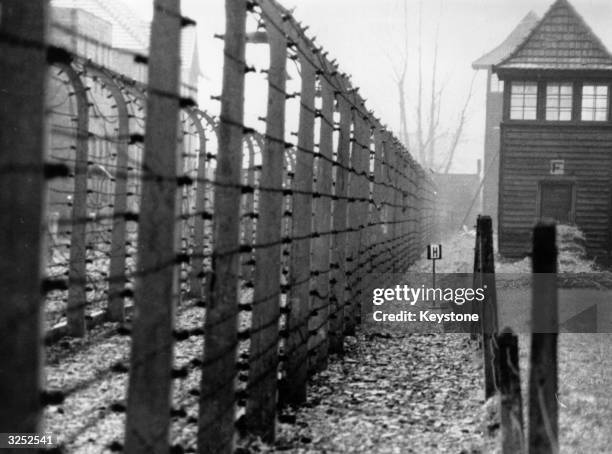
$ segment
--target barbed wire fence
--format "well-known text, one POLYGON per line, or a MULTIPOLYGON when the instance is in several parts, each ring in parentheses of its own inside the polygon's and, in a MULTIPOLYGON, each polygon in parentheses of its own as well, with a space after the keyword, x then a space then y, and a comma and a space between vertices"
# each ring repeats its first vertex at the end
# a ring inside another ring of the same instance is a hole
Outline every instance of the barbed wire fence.
MULTIPOLYGON (((15 2, 0 26, 0 44, 5 64, 0 72, 1 87, 10 97, 1 110, 2 140, 0 209, 11 216, 2 216, 2 287, 8 298, 0 317, 1 397, 0 432, 36 432, 41 422, 41 405, 69 398, 75 389, 45 390, 40 380, 42 336, 50 343, 65 335, 85 336, 91 327, 106 320, 120 323, 120 332, 131 336, 130 366, 113 364, 109 372, 129 372, 125 404, 109 403, 110 411, 125 413, 125 440, 115 446, 131 453, 167 452, 173 413, 172 382, 199 373, 200 387, 189 391, 198 404, 199 416, 187 422, 196 428, 198 452, 232 452, 237 430, 274 440, 277 404, 297 406, 306 401, 308 376, 326 368, 330 354, 342 354, 344 335, 354 335, 373 285, 384 286, 417 259, 435 227, 435 188, 427 173, 373 113, 334 60, 306 34, 306 29, 275 0, 227 1, 223 83, 219 118, 200 110, 179 79, 180 31, 194 22, 180 14, 179 0, 156 0, 149 56, 121 51, 121 59, 132 61, 128 75, 105 64, 105 44, 88 41, 103 57, 93 58, 62 41, 47 43, 43 24, 48 12, 39 2, 15 2), (268 86, 264 131, 245 123, 245 78, 263 76, 268 86), (246 46, 258 42, 269 45, 270 64, 259 73, 246 59, 246 46), (174 344, 196 338, 203 340, 203 352, 177 367, 174 344), (185 329, 176 326, 175 314, 192 307, 203 308, 201 326, 185 329), (292 61, 299 70, 299 92, 290 94, 287 87, 288 62, 292 61), (27 86, 19 83, 18 71, 30 74, 27 86), (297 119, 296 142, 287 124, 297 119), (247 16, 259 26, 247 34, 247 16), (291 118, 291 102, 298 118, 291 118)), ((66 39, 75 31, 63 28, 66 39)))

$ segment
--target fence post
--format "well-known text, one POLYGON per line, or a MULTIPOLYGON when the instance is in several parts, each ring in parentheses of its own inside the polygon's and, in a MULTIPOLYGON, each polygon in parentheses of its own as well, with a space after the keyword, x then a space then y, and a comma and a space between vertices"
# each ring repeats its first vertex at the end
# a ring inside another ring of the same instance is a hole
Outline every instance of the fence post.
POLYGON ((499 370, 501 402, 501 437, 503 454, 520 454, 525 452, 525 444, 520 376, 520 371, 518 349, 518 337, 507 327, 498 337, 499 359, 499 370))
POLYGON ((291 245, 289 273, 288 311, 286 324, 287 336, 285 347, 285 375, 279 387, 279 400, 282 405, 299 405, 306 400, 307 390, 306 386, 308 371, 308 324, 310 309, 310 277, 311 262, 312 204, 315 104, 315 68, 311 63, 313 56, 300 53, 301 85, 298 142, 293 187, 293 218, 299 222, 292 222, 292 237, 301 239, 294 239, 291 245))
POLYGON ((113 78, 104 71, 90 63, 86 68, 101 78, 113 97, 117 110, 118 117, 116 169, 114 173, 115 183, 113 205, 113 225, 110 250, 109 281, 109 298, 106 312, 108 321, 124 322, 124 300, 123 293, 126 281, 126 223, 125 216, 127 209, 127 188, 129 125, 129 120, 127 104, 121 90, 113 78))
MULTIPOLYGON (((384 130, 380 124, 376 124, 374 132, 374 156, 372 174, 371 172, 369 215, 369 228, 370 260, 369 266, 371 274, 379 271, 378 263, 383 263, 380 258, 383 254, 383 242, 382 227, 384 208, 382 202, 384 197, 383 174, 384 168, 383 164, 384 148, 384 130)), ((374 276, 369 276, 369 283, 378 282, 378 278, 374 276)), ((367 296, 371 295, 371 287, 369 284, 367 296)))
POLYGON ((384 223, 381 225, 383 241, 381 252, 381 260, 386 266, 380 270, 389 276, 380 285, 386 287, 393 278, 393 270, 392 253, 393 247, 393 231, 394 227, 393 220, 393 193, 391 173, 391 160, 393 151, 392 134, 386 128, 382 130, 382 151, 380 169, 381 193, 380 199, 381 211, 381 220, 384 223))
POLYGON ((255 252, 254 292, 250 339, 249 373, 247 388, 246 424, 249 431, 260 436, 266 441, 273 441, 275 434, 275 418, 277 403, 277 379, 279 330, 278 325, 280 314, 281 239, 283 198, 282 189, 285 146, 285 119, 287 40, 284 30, 284 23, 280 13, 266 2, 260 5, 266 17, 267 32, 270 48, 270 65, 268 73, 268 104, 265 147, 262 154, 261 188, 259 194, 259 217, 257 225, 256 238, 257 245, 266 245, 257 248, 255 252))
POLYGON ((69 263, 69 285, 66 318, 70 335, 80 337, 85 335, 85 307, 87 302, 86 287, 87 272, 86 268, 87 250, 87 224, 88 220, 87 205, 89 129, 89 105, 86 90, 80 77, 69 63, 60 63, 59 66, 67 75, 74 90, 77 107, 77 133, 75 153, 74 182, 69 263))
MULTIPOLYGON (((42 267, 44 204, 43 192, 45 187, 43 170, 45 141, 44 129, 47 68, 45 38, 48 2, 4 1, 0 32, 14 40, 0 40, 0 90, 3 94, 3 101, 0 105, 0 210, 0 287, 2 291, 2 308, 0 315, 0 387, 0 433, 13 432, 31 433, 39 431, 42 354, 41 349, 41 289, 39 285, 42 267), (33 41, 37 46, 21 45, 33 41)), ((24 453, 35 453, 37 448, 18 450, 24 453)))
POLYGON ((555 224, 540 223, 534 228, 532 258, 533 277, 532 282, 532 340, 530 360, 529 399, 529 454, 558 453, 557 355, 558 310, 556 274, 557 267, 556 230, 555 224))
POLYGON ((348 208, 347 199, 349 183, 350 143, 351 115, 350 105, 344 97, 345 89, 345 82, 341 81, 342 89, 338 94, 337 101, 340 118, 339 131, 337 147, 337 161, 335 177, 335 202, 333 208, 333 229, 335 233, 332 238, 332 262, 334 269, 332 275, 331 300, 333 307, 330 317, 330 352, 342 354, 345 319, 348 289, 348 283, 346 278, 347 264, 346 260, 347 254, 347 240, 350 236, 347 231, 348 223, 348 208))
POLYGON ((234 380, 236 375, 237 323, 239 292, 239 277, 240 263, 239 259, 240 229, 241 174, 243 147, 243 128, 245 69, 246 0, 225 0, 226 30, 232 33, 225 33, 223 80, 216 173, 215 178, 212 268, 210 277, 207 281, 205 330, 198 429, 198 451, 205 454, 232 453, 234 444, 235 392, 234 380))
MULTIPOLYGON (((476 227, 476 231, 474 251, 473 284, 474 289, 482 287, 482 276, 481 271, 482 267, 481 260, 481 237, 480 226, 477 221, 476 227)), ((471 340, 478 340, 482 330, 482 321, 480 316, 478 321, 471 322, 471 329, 470 336, 471 340)), ((482 314, 480 305, 481 303, 474 302, 470 303, 472 308, 477 307, 477 312, 481 317, 482 314)), ((482 347, 479 342, 479 347, 482 347)))
POLYGON ((480 250, 482 285, 485 289, 486 295, 486 299, 481 303, 483 352, 485 391, 485 400, 491 397, 497 392, 498 384, 497 369, 495 365, 498 360, 499 354, 496 342, 496 337, 498 330, 498 325, 494 258, 493 244, 492 221, 490 216, 479 216, 477 221, 480 234, 481 249, 480 250))
POLYGON ((206 179, 207 175, 207 139, 205 129, 202 124, 200 119, 194 109, 188 109, 187 112, 197 131, 199 142, 198 163, 195 202, 195 211, 193 239, 193 255, 191 265, 191 276, 189 288, 191 297, 201 302, 203 295, 203 287, 202 282, 204 275, 205 220, 207 217, 206 207, 207 209, 206 191, 207 183, 206 179))
MULTIPOLYGON (((361 171, 363 150, 359 141, 362 136, 363 127, 361 117, 354 104, 351 108, 353 120, 353 132, 351 153, 350 176, 348 204, 348 227, 350 231, 347 243, 347 280, 348 298, 346 312, 345 335, 355 335, 357 322, 356 315, 356 305, 357 281, 356 283, 359 243, 360 199, 359 201, 361 171)), ((352 96, 353 100, 356 96, 352 96)))
MULTIPOLYGON (((365 295, 365 284, 367 264, 363 253, 367 250, 367 230, 369 199, 369 179, 370 147, 371 137, 368 117, 358 109, 356 113, 357 117, 355 138, 357 147, 355 151, 358 155, 354 165, 356 176, 356 185, 354 193, 357 197, 355 215, 355 227, 357 231, 355 237, 356 242, 354 250, 353 271, 353 282, 352 287, 354 298, 353 305, 354 317, 357 324, 361 324, 362 310, 362 305, 365 295)), ((363 101, 359 98, 359 106, 363 106, 363 101)))
POLYGON ((332 188, 333 121, 334 101, 334 89, 326 78, 329 72, 325 67, 321 79, 321 85, 322 105, 320 119, 319 153, 317 166, 316 187, 317 196, 313 203, 314 237, 312 247, 313 258, 312 265, 314 282, 309 332, 313 334, 308 338, 312 343, 311 373, 323 370, 327 367, 329 318, 330 310, 330 265, 331 261, 330 250, 331 243, 330 232, 332 224, 331 198, 332 188))
POLYGON ((147 113, 140 222, 134 321, 126 423, 125 451, 131 453, 168 453, 169 439, 171 376, 173 357, 173 327, 174 307, 177 289, 176 259, 177 187, 177 140, 179 116, 179 101, 180 35, 181 29, 180 0, 158 0, 154 13, 150 44, 147 113))

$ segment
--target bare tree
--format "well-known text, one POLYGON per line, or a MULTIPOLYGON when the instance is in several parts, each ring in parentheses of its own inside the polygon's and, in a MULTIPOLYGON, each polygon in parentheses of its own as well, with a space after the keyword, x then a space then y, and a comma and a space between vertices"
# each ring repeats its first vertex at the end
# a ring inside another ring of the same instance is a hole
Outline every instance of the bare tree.
MULTIPOLYGON (((416 94, 414 122, 414 149, 420 163, 424 166, 438 172, 449 173, 468 118, 468 109, 472 96, 474 81, 473 77, 465 100, 455 123, 444 129, 441 124, 441 108, 444 97, 444 83, 440 83, 438 63, 439 49, 440 20, 438 20, 434 34, 432 59, 430 72, 425 70, 423 62, 423 1, 419 0, 418 20, 416 94), (428 77, 430 78, 429 95, 427 100, 424 85, 428 77)), ((403 30, 404 38, 401 64, 398 70, 392 65, 394 77, 398 92, 398 96, 400 120, 400 139, 408 148, 410 144, 410 135, 408 125, 408 112, 406 106, 406 88, 409 65, 408 22, 407 0, 403 0, 403 30)), ((443 0, 441 0, 439 18, 442 13, 443 5, 443 0)))
POLYGON ((406 147, 410 147, 409 134, 407 123, 406 98, 406 93, 405 89, 408 66, 409 47, 408 46, 408 23, 407 2, 404 2, 403 32, 404 36, 404 40, 402 54, 402 62, 400 68, 396 69, 392 62, 391 66, 394 73, 394 79, 398 89, 400 124, 400 130, 399 135, 402 142, 406 147))
MULTIPOLYGON (((423 115, 423 75, 422 52, 422 0, 419 0, 418 33, 419 34, 418 43, 418 78, 417 82, 418 86, 417 97, 417 107, 416 105, 417 113, 417 143, 418 147, 419 161, 424 164, 426 160, 425 149, 425 145, 423 139, 423 129, 422 125, 423 115)), ((405 8, 408 0, 404 0, 405 8)), ((404 18, 407 22, 407 13, 404 18)))
POLYGON ((474 72, 470 84, 468 93, 459 116, 453 136, 449 146, 445 167, 444 165, 444 173, 449 173, 455 154, 458 145, 460 141, 467 118, 467 111, 472 97, 474 84, 476 76, 476 72, 474 72))

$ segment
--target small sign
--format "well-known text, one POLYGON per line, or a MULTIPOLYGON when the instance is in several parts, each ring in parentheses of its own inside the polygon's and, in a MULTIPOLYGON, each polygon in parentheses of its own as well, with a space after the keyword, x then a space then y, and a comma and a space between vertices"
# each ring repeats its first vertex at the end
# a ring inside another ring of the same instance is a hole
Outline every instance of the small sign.
POLYGON ((565 173, 564 169, 565 161, 563 160, 551 160, 550 163, 550 174, 553 175, 564 175, 565 173))
POLYGON ((440 244, 431 244, 427 246, 427 258, 430 260, 438 260, 442 258, 442 245, 440 244))

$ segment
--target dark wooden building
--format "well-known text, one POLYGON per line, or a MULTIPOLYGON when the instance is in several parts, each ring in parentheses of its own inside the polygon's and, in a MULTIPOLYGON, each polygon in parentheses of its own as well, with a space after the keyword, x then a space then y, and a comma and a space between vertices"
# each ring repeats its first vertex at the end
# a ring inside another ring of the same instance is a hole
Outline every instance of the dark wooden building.
POLYGON ((490 69, 504 84, 502 118, 500 128, 499 193, 498 232, 500 254, 510 257, 522 257, 529 251, 531 229, 538 219, 551 218, 559 222, 578 225, 586 235, 587 251, 593 256, 606 260, 612 252, 612 128, 610 98, 612 83, 612 55, 567 0, 557 0, 511 53, 490 69))

